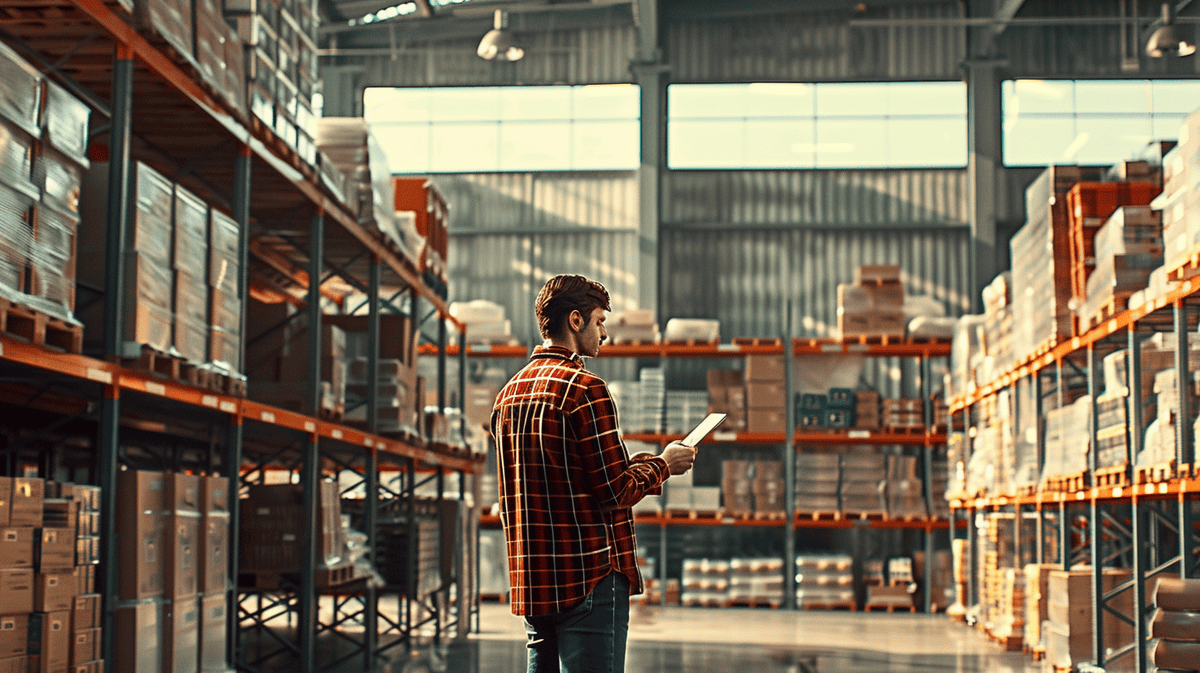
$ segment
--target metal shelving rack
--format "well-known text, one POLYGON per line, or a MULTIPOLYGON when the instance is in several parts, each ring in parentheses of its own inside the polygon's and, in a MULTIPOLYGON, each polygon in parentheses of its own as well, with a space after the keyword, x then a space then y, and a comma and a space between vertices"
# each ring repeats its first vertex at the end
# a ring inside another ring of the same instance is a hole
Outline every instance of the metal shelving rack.
MULTIPOLYGON (((1078 337, 1065 340, 1043 355, 1030 357, 993 382, 949 403, 952 419, 962 415, 966 426, 975 405, 1026 378, 1035 386, 1037 406, 1033 411, 1040 418, 1044 396, 1064 394, 1064 364, 1085 373, 1091 398, 1089 426, 1091 448, 1097 447, 1097 401, 1100 355, 1123 347, 1128 349, 1128 396, 1125 469, 1121 485, 1096 485, 1097 451, 1089 451, 1085 487, 1071 491, 964 496, 951 502, 952 518, 972 521, 976 512, 1013 511, 1020 522, 1032 518, 1037 534, 1030 554, 1035 562, 1060 564, 1064 570, 1081 561, 1091 565, 1093 604, 1093 664, 1101 668, 1122 657, 1133 656, 1136 672, 1145 673, 1148 667, 1147 580, 1168 571, 1189 579, 1200 576, 1200 537, 1196 532, 1196 504, 1200 499, 1200 474, 1196 474, 1189 395, 1178 394, 1175 471, 1168 480, 1138 484, 1134 468, 1145 428, 1139 402, 1141 398, 1141 344, 1150 333, 1173 331, 1177 391, 1189 390, 1188 332, 1195 329, 1200 311, 1198 280, 1184 280, 1168 293, 1143 306, 1120 313, 1078 337), (1132 643, 1106 643, 1101 621, 1105 612, 1134 626, 1135 637, 1132 643), (1132 570, 1132 578, 1109 591, 1103 589, 1101 574, 1107 562, 1123 557, 1132 570), (1132 591, 1134 614, 1124 614, 1112 606, 1123 593, 1132 591), (1052 559, 1044 543, 1047 528, 1057 533, 1057 552, 1052 559), (1083 545, 1072 545, 1073 536, 1083 540, 1083 545)), ((979 597, 979 578, 972 571, 968 603, 974 605, 979 597)), ((977 558, 978 539, 967 527, 971 558, 977 558)), ((1044 433, 1038 424, 1039 466, 1044 454, 1044 433)), ((1016 527, 1017 558, 1022 558, 1023 541, 1016 527)))
MULTIPOLYGON (((61 353, 0 336, 0 395, 27 408, 32 423, 46 421, 45 426, 24 428, 27 438, 7 445, 10 473, 32 456, 44 476, 66 464, 102 488, 100 590, 103 596, 103 658, 111 664, 116 581, 115 486, 118 469, 149 461, 156 466, 249 476, 265 465, 295 470, 302 479, 306 512, 318 512, 317 486, 324 467, 349 468, 359 473, 365 485, 365 528, 373 549, 378 508, 407 500, 410 524, 415 488, 431 478, 441 487, 448 472, 460 474, 460 495, 482 461, 419 438, 389 438, 318 418, 320 330, 310 340, 306 414, 296 413, 121 367, 123 252, 130 235, 128 195, 135 159, 151 164, 208 202, 229 211, 241 228, 239 296, 248 297, 250 253, 275 275, 254 280, 269 285, 280 279, 307 290, 308 324, 319 325, 323 283, 333 276, 368 295, 372 377, 378 355, 380 311, 397 307, 380 296, 380 287, 398 288, 417 326, 436 325, 437 336, 427 337, 439 359, 437 388, 440 408, 446 409, 446 340, 448 317, 444 300, 426 286, 416 271, 359 223, 299 156, 249 117, 218 102, 194 76, 188 61, 149 40, 119 5, 95 0, 8 3, 1 39, 93 109, 93 134, 107 133, 110 171, 106 250, 80 252, 104 255, 108 263, 103 359, 61 353), (398 467, 406 477, 398 492, 379 485, 380 464, 398 467), (88 447, 48 446, 50 435, 74 432, 90 440, 88 447), (131 441, 161 447, 156 455, 127 455, 122 446, 131 441)), ((396 622, 378 614, 379 592, 369 585, 336 595, 333 620, 320 624, 320 598, 315 584, 316 546, 307 544, 299 585, 263 601, 261 592, 249 599, 237 589, 237 499, 232 500, 230 565, 228 665, 245 669, 239 623, 265 628, 269 615, 296 615, 295 629, 270 633, 281 653, 305 673, 325 669, 361 655, 363 670, 375 670, 383 655, 399 645, 410 647, 422 626, 411 618, 414 601, 434 605, 434 637, 441 637, 450 594, 456 591, 460 622, 477 608, 477 595, 463 596, 464 577, 455 576, 437 589, 443 600, 410 595, 404 588, 387 587, 408 603, 396 622), (317 661, 316 638, 326 632, 350 644, 350 652, 331 662, 317 661)), ((376 428, 373 399, 368 401, 368 428, 376 428)))
MULTIPOLYGON (((924 485, 927 507, 931 512, 933 447, 946 445, 946 434, 933 431, 929 360, 935 357, 949 357, 949 342, 910 343, 868 343, 823 339, 793 339, 791 349, 785 349, 781 342, 686 344, 617 344, 604 346, 600 358, 736 358, 748 355, 783 355, 787 374, 786 398, 790 401, 795 394, 790 376, 793 357, 848 354, 876 357, 915 357, 921 360, 920 394, 924 402, 927 433, 904 434, 865 430, 784 433, 716 431, 703 441, 709 444, 725 443, 769 445, 782 445, 785 481, 785 514, 783 519, 764 519, 706 516, 636 515, 635 523, 658 527, 660 585, 666 586, 667 528, 671 526, 721 526, 785 528, 791 520, 790 534, 785 536, 784 569, 795 567, 795 531, 811 528, 859 530, 868 529, 916 529, 925 531, 925 577, 932 577, 933 549, 933 531, 950 528, 951 521, 931 516, 916 518, 813 518, 798 516, 795 510, 795 454, 804 445, 857 444, 918 446, 924 448, 924 485)), ((521 345, 467 345, 466 357, 501 358, 525 358, 529 351, 521 345)), ((626 433, 625 439, 663 445, 684 437, 680 434, 626 433)), ((785 572, 784 598, 787 608, 795 608, 795 572, 785 572)), ((796 427, 793 405, 788 402, 786 427, 796 427)), ((499 525, 498 518, 484 516, 480 525, 494 527, 499 525)), ((930 611, 931 594, 926 590, 924 609, 930 611)), ((465 351, 451 346, 450 352, 461 357, 465 351)))

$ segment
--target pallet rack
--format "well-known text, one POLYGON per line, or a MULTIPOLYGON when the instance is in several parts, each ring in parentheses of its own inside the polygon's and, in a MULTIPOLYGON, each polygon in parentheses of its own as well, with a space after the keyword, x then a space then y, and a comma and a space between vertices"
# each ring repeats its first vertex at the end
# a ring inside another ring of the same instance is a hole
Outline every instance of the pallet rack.
MULTIPOLYGON (((331 297, 324 285, 331 277, 368 295, 370 372, 375 377, 381 310, 409 313, 438 355, 438 405, 445 410, 447 328, 462 329, 447 315, 444 300, 422 282, 417 271, 363 227, 298 154, 242 111, 224 106, 201 84, 189 60, 143 33, 120 5, 97 0, 8 2, 1 39, 93 109, 93 135, 107 133, 110 171, 106 250, 85 251, 108 260, 103 352, 99 358, 65 354, 0 335, 0 397, 25 409, 22 431, 6 445, 8 473, 34 463, 45 477, 63 468, 102 487, 103 658, 111 664, 116 581, 115 482, 121 467, 164 467, 240 475, 243 484, 269 467, 291 470, 303 485, 303 505, 310 514, 317 512, 317 485, 324 467, 358 472, 365 489, 363 524, 373 551, 380 508, 400 505, 412 525, 416 488, 435 481, 440 500, 447 473, 458 473, 461 498, 480 465, 478 458, 417 438, 397 439, 319 419, 320 333, 311 339, 305 413, 292 412, 120 366, 124 246, 129 236, 129 188, 135 159, 155 166, 204 200, 230 212, 241 229, 239 295, 245 300, 252 285, 305 292, 309 325, 319 324, 322 299, 331 297), (404 476, 399 490, 379 484, 380 466, 397 467, 404 476), (382 287, 400 288, 391 299, 380 296, 382 287), (252 250, 259 271, 249 273, 252 250)), ((363 670, 375 670, 385 654, 399 646, 410 647, 424 630, 439 638, 453 623, 443 614, 453 606, 460 629, 475 609, 474 586, 457 574, 430 596, 415 596, 409 587, 358 586, 317 591, 315 546, 308 544, 298 581, 285 591, 238 592, 237 499, 232 501, 229 608, 227 665, 246 668, 250 632, 275 647, 262 658, 289 662, 308 673, 360 658, 363 670), (330 633, 343 645, 334 661, 318 661, 316 639, 330 633), (379 613, 379 597, 390 592, 398 599, 399 620, 379 613), (322 623, 320 594, 333 594, 334 617, 322 623), (424 623, 413 617, 418 603, 434 615, 424 623)), ((376 427, 374 398, 368 402, 368 428, 376 427)), ((315 517, 309 516, 308 540, 314 537, 315 517)))
MULTIPOLYGON (((851 531, 890 529, 922 530, 925 534, 925 578, 933 575, 933 531, 949 529, 950 520, 933 516, 900 518, 878 517, 844 517, 839 514, 816 518, 797 514, 795 510, 795 454, 805 445, 869 444, 923 447, 925 469, 923 477, 927 511, 931 511, 932 456, 934 448, 946 444, 946 434, 933 431, 933 409, 929 402, 931 390, 930 358, 950 356, 950 344, 946 342, 914 342, 866 343, 852 340, 794 339, 789 350, 778 340, 754 340, 749 343, 700 343, 620 344, 606 345, 601 351, 600 358, 711 358, 737 358, 749 355, 779 355, 785 357, 786 399, 790 401, 795 395, 791 375, 793 358, 842 354, 876 357, 915 357, 921 360, 920 394, 924 402, 926 432, 918 434, 904 434, 870 430, 783 433, 714 431, 704 442, 708 444, 782 445, 785 482, 785 512, 782 518, 734 517, 718 512, 697 516, 672 516, 669 509, 658 515, 636 514, 635 523, 658 528, 660 583, 666 585, 667 528, 673 526, 724 526, 770 528, 790 528, 785 536, 784 569, 795 567, 795 532, 804 529, 842 529, 851 531)), ((465 351, 457 346, 449 347, 450 354, 471 357, 509 359, 526 357, 529 351, 521 345, 468 345, 465 351)), ((663 445, 683 438, 682 434, 626 433, 625 439, 663 445)), ((795 609, 795 573, 785 571, 784 606, 795 609)), ((786 427, 795 427, 794 406, 788 402, 786 427)), ((497 517, 482 517, 481 526, 496 527, 500 524, 497 517)), ((931 594, 925 591, 925 611, 930 611, 931 594)))
MULTIPOLYGON (((976 512, 1014 512, 1017 559, 1031 555, 1035 562, 1060 564, 1064 571, 1082 560, 1091 565, 1094 613, 1092 663, 1101 668, 1122 657, 1133 656, 1137 673, 1148 671, 1148 645, 1146 580, 1168 571, 1188 579, 1200 576, 1195 504, 1200 498, 1200 475, 1194 474, 1193 415, 1188 395, 1180 393, 1177 410, 1175 471, 1156 475, 1161 480, 1139 484, 1133 467, 1142 443, 1144 427, 1140 403, 1129 404, 1124 470, 1098 468, 1096 450, 1090 451, 1083 487, 1061 492, 965 495, 951 502, 952 521, 972 521, 976 512), (1133 643, 1104 643, 1103 614, 1118 612, 1111 606, 1124 592, 1133 592, 1134 614, 1121 616, 1135 626, 1133 643), (1110 591, 1104 592, 1101 575, 1106 562, 1123 555, 1130 561, 1133 577, 1110 591), (1021 534, 1026 522, 1032 522, 1036 536, 1030 551, 1021 534), (1048 527, 1057 538, 1057 553, 1052 557, 1045 545, 1048 527), (1104 479, 1121 483, 1100 485, 1097 479, 1098 469, 1110 476, 1104 479), (1077 533, 1083 545, 1072 545, 1072 533, 1077 533)), ((1189 331, 1195 330, 1200 310, 1200 282, 1186 279, 1169 292, 1143 306, 1118 314, 1083 334, 1052 346, 1045 354, 1027 358, 997 379, 949 403, 953 420, 961 416, 967 425, 974 407, 999 392, 1027 379, 1034 388, 1035 416, 1041 418, 1043 400, 1050 395, 1064 396, 1064 365, 1087 375, 1087 394, 1091 396, 1089 425, 1090 447, 1098 446, 1097 400, 1100 356, 1122 347, 1128 348, 1128 399, 1141 400, 1141 344, 1150 333, 1173 331, 1177 391, 1189 389, 1189 331)), ((973 571, 968 586, 968 604, 976 604, 980 591, 979 578, 973 571)), ((971 558, 978 558, 978 537, 966 529, 971 558)), ((1039 470, 1044 456, 1045 436, 1038 426, 1039 470)))

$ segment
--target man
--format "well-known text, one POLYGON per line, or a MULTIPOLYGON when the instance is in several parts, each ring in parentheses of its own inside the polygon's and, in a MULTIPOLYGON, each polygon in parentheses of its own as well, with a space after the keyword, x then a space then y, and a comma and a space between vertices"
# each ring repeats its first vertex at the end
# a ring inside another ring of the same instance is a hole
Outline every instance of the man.
POLYGON ((596 357, 607 334, 603 323, 611 304, 604 286, 577 275, 560 275, 549 280, 538 295, 535 308, 544 344, 536 348, 528 364, 509 381, 497 398, 491 420, 493 436, 497 442, 501 518, 507 542, 513 614, 524 616, 528 638, 528 673, 555 673, 567 673, 622 673, 629 619, 629 596, 644 591, 637 563, 632 506, 648 494, 659 494, 668 475, 685 473, 694 463, 695 449, 673 441, 658 457, 643 453, 630 457, 621 439, 615 406, 604 381, 585 369, 581 357, 596 357))

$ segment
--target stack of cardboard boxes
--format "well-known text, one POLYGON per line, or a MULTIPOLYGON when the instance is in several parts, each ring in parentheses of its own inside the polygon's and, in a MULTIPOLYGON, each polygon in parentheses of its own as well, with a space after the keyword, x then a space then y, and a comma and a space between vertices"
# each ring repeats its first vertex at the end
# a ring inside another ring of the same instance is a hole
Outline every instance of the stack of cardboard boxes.
MULTIPOLYGON (((301 571, 307 514, 303 510, 301 486, 296 484, 252 485, 240 507, 239 569, 246 574, 293 574, 301 571)), ((317 537, 313 544, 317 549, 318 570, 340 569, 348 564, 345 554, 345 540, 341 512, 341 501, 337 483, 323 480, 320 485, 317 537)))
POLYGON ((840 486, 840 457, 838 453, 805 453, 797 453, 796 460, 795 489, 796 511, 803 514, 836 512, 840 510, 839 490, 840 486))
POLYGON ((0 605, 0 670, 46 673, 69 670, 89 673, 102 670, 100 647, 100 597, 95 592, 95 565, 98 561, 98 489, 93 487, 48 483, 36 478, 0 478, 0 605))
MULTIPOLYGON (((247 331, 249 335, 245 360, 250 383, 248 394, 252 399, 297 412, 304 411, 309 364, 307 314, 300 313, 288 302, 268 304, 252 300, 247 310, 247 331)), ((335 324, 323 324, 320 337, 321 353, 321 415, 340 418, 345 406, 346 376, 346 333, 335 324)))
POLYGON ((745 372, 746 427, 749 432, 760 432, 781 433, 785 432, 786 418, 785 406, 786 392, 784 361, 783 356, 759 355, 750 355, 746 357, 745 372))
MULTIPOLYGON (((345 178, 344 187, 345 203, 360 223, 394 245, 407 249, 409 244, 396 230, 394 186, 385 152, 363 118, 322 118, 316 121, 315 143, 317 148, 327 156, 345 178)), ((259 93, 260 89, 271 86, 274 80, 272 68, 260 58, 259 67, 252 70, 253 76, 262 76, 262 82, 251 84, 250 93, 251 107, 256 115, 271 114, 271 109, 262 105, 262 113, 255 102, 256 98, 266 98, 266 92, 259 93)), ((271 3, 258 3, 260 7, 271 3)))
POLYGON ((410 178, 394 177, 393 182, 396 215, 399 227, 400 218, 408 213, 413 225, 412 233, 401 232, 404 237, 416 236, 415 242, 409 245, 416 253, 417 267, 429 286, 440 295, 444 297, 447 280, 449 205, 441 193, 428 178, 410 178))
POLYGON ((773 607, 778 607, 782 604, 783 592, 782 560, 777 557, 772 558, 731 558, 729 566, 729 588, 728 601, 733 604, 747 604, 753 606, 767 605, 773 607))
POLYGON ((1161 670, 1171 669, 1180 670, 1195 669, 1200 663, 1200 604, 1200 579, 1158 579, 1152 593, 1155 609, 1149 619, 1150 637, 1157 639, 1149 645, 1152 663, 1161 670))
POLYGON ((883 514, 887 512, 886 491, 887 469, 887 457, 871 447, 853 449, 841 455, 841 482, 840 493, 841 509, 847 516, 862 516, 883 514))
POLYGON ((1126 309, 1129 297, 1135 292, 1146 287, 1152 271, 1163 264, 1163 249, 1161 213, 1146 206, 1124 206, 1116 209, 1094 236, 1094 267, 1087 276, 1082 304, 1078 315, 1081 329, 1086 329, 1098 324, 1101 319, 1126 309))
POLYGON ((922 517, 926 515, 926 508, 922 482, 917 475, 917 460, 915 456, 901 455, 888 455, 887 495, 889 515, 894 518, 922 517))
POLYGON ((799 608, 812 609, 855 606, 855 593, 853 585, 853 559, 850 555, 806 554, 797 554, 795 562, 796 603, 799 608))
POLYGON ((449 309, 451 316, 462 323, 466 331, 465 337, 468 344, 508 344, 514 342, 511 330, 511 321, 506 319, 504 307, 494 302, 483 300, 475 300, 467 302, 453 302, 449 309))
MULTIPOLYGON (((384 314, 379 316, 380 334, 377 367, 377 400, 376 415, 379 433, 421 435, 423 415, 422 399, 424 391, 424 380, 418 375, 417 360, 417 348, 418 334, 408 316, 401 314, 384 314)), ((324 322, 341 330, 345 336, 345 356, 347 363, 346 407, 352 410, 345 415, 345 421, 362 426, 366 421, 366 401, 369 394, 367 344, 368 317, 364 316, 324 316, 324 322)))
POLYGON ((883 425, 889 432, 906 433, 919 432, 925 428, 924 411, 921 399, 902 398, 900 399, 886 399, 882 401, 883 413, 883 425))
POLYGON ((613 344, 628 344, 632 343, 651 344, 660 343, 661 335, 652 310, 646 309, 631 309, 633 310, 617 311, 611 314, 605 324, 610 339, 613 344))
POLYGON ((707 384, 709 399, 708 413, 725 413, 727 417, 720 429, 738 432, 746 429, 746 393, 742 370, 729 370, 709 369, 707 373, 707 384))
MULTIPOLYGON (((1046 660, 1053 667, 1072 668, 1077 664, 1092 661, 1094 619, 1092 589, 1092 569, 1088 567, 1068 571, 1060 570, 1051 571, 1047 583, 1048 602, 1047 617, 1042 634, 1045 640, 1046 660)), ((1134 640, 1133 627, 1105 610, 1103 614, 1103 639, 1107 647, 1119 647, 1134 640)), ((1102 576, 1102 590, 1106 593, 1130 579, 1131 573, 1125 570, 1104 569, 1102 576)), ((1133 601, 1132 590, 1126 590, 1109 601, 1108 606, 1126 615, 1132 615, 1133 601)))
POLYGON ((729 603, 729 584, 730 562, 725 560, 695 559, 684 559, 682 564, 681 587, 681 605, 689 606, 722 607, 729 603))
POLYGON ((904 309, 904 291, 901 283, 899 266, 891 265, 879 266, 861 266, 856 269, 855 282, 849 285, 843 284, 838 286, 838 325, 842 338, 872 338, 901 339, 905 338, 906 320, 904 309))
MULTIPOLYGON (((782 516, 784 511, 783 475, 781 460, 724 460, 722 464, 722 482, 720 490, 723 511, 728 514, 746 516, 755 515, 761 518, 776 518, 782 516)), ((698 487, 692 487, 693 505, 695 505, 698 487)), ((675 507, 672 499, 668 504, 675 507)))
POLYGON ((1060 564, 1027 564, 1024 569, 1025 590, 1024 645, 1030 650, 1044 648, 1045 644, 1042 630, 1042 626, 1048 617, 1048 610, 1050 597, 1048 584, 1050 573, 1061 568, 1060 564))
POLYGON ((224 477, 126 470, 118 474, 117 532, 120 565, 115 622, 114 668, 121 673, 160 670, 169 673, 189 673, 226 670, 227 585, 229 550, 229 484, 224 477))

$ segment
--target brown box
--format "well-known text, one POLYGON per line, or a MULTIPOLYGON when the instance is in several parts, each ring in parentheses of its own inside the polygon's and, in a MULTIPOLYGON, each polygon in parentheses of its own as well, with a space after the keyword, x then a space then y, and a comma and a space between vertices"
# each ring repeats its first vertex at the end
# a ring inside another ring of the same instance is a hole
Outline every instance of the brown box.
POLYGON ((0 673, 29 673, 30 667, 29 657, 25 655, 13 657, 0 658, 0 673))
POLYGON ((71 627, 74 632, 83 629, 101 626, 101 594, 87 594, 85 595, 77 595, 74 599, 72 608, 71 627))
POLYGON ((1162 610, 1181 611, 1200 611, 1200 580, 1194 579, 1164 578, 1156 578, 1151 594, 1155 606, 1162 610))
POLYGON ((28 655, 39 657, 39 664, 36 669, 31 666, 31 673, 57 673, 68 670, 71 644, 71 632, 69 628, 70 615, 69 611, 56 611, 54 612, 36 612, 29 615, 28 642, 28 655))
POLYGON ((903 287, 899 282, 894 283, 885 283, 877 285, 867 285, 863 287, 869 297, 873 312, 894 311, 903 312, 904 294, 903 287))
POLYGON ((199 661, 200 602, 194 595, 193 597, 174 601, 164 607, 163 637, 162 646, 163 673, 196 673, 199 661))
POLYGON ((230 527, 229 513, 208 513, 201 521, 199 549, 199 561, 197 591, 201 593, 222 592, 227 589, 229 573, 230 527))
POLYGON ((26 654, 29 640, 29 614, 15 614, 0 616, 0 657, 12 657, 26 654))
POLYGON ((12 478, 8 477, 0 477, 0 528, 8 527, 10 523, 12 492, 13 494, 12 478))
POLYGON ((768 355, 746 355, 745 382, 757 381, 768 382, 781 382, 785 380, 784 360, 782 356, 768 355))
POLYGON ((85 595, 95 593, 95 583, 96 565, 76 567, 77 589, 77 595, 85 595))
POLYGON ((60 528, 40 528, 35 530, 34 536, 35 546, 34 552, 35 566, 40 572, 47 573, 72 570, 75 566, 76 548, 76 539, 74 529, 60 528))
POLYGON ((867 314, 838 313, 838 328, 840 333, 844 336, 854 336, 865 335, 869 333, 871 328, 870 320, 867 314))
POLYGON ((163 473, 126 470, 117 474, 116 538, 120 571, 118 575, 118 597, 122 600, 137 600, 161 595, 164 589, 164 518, 162 514, 166 506, 165 482, 163 473))
POLYGON ((71 498, 47 498, 43 500, 42 528, 65 528, 74 531, 77 527, 81 503, 71 498))
POLYGON ((164 593, 167 598, 178 600, 194 596, 197 592, 201 519, 198 512, 176 512, 167 516, 168 525, 166 529, 168 536, 163 545, 167 552, 164 565, 164 593))
MULTIPOLYGON (((77 665, 71 668, 71 673, 103 673, 104 669, 104 660, 98 660, 91 662, 77 665)), ((0 673, 4 673, 1 670, 0 673)))
MULTIPOLYGON (((416 344, 413 338, 415 333, 412 328, 409 316, 402 314, 380 314, 379 319, 380 336, 379 345, 379 360, 398 360, 411 368, 416 364, 416 344)), ((366 333, 368 317, 364 315, 349 316, 339 315, 325 315, 322 320, 328 325, 335 325, 346 333, 366 333)))
POLYGON ((750 409, 746 413, 746 428, 748 432, 768 432, 781 433, 785 431, 786 413, 783 409, 773 410, 750 409))
POLYGON ((194 475, 175 472, 168 472, 163 475, 165 487, 165 511, 197 513, 201 511, 200 507, 201 497, 201 477, 194 475))
POLYGON ((752 489, 752 481, 749 474, 751 462, 744 460, 727 460, 722 462, 722 479, 721 492, 723 509, 728 512, 748 514, 753 512, 752 489))
POLYGON ((163 670, 162 648, 164 639, 162 618, 163 606, 159 603, 147 600, 128 605, 118 606, 115 611, 113 642, 113 670, 117 673, 138 673, 157 672, 163 670))
POLYGON ((1200 661, 1200 642, 1185 642, 1166 640, 1159 640, 1151 644, 1150 649, 1151 660, 1153 664, 1161 669, 1194 670, 1200 661))
POLYGON ((7 528, 0 531, 0 568, 16 568, 25 567, 32 568, 34 560, 34 528, 7 528))
POLYGON ((73 668, 80 665, 101 659, 101 647, 100 628, 94 628, 77 629, 72 631, 73 636, 70 651, 70 666, 73 668))
POLYGON ((750 381, 745 384, 746 396, 746 406, 750 411, 761 410, 777 410, 785 408, 786 386, 783 382, 750 381))
POLYGON ((13 478, 12 483, 11 507, 9 522, 10 527, 39 527, 42 523, 42 513, 44 494, 44 483, 42 479, 32 478, 13 478))
POLYGON ((900 267, 897 265, 862 265, 855 268, 855 283, 859 285, 870 283, 900 283, 900 267))
MULTIPOLYGON (((10 569, 0 569, 0 614, 12 614, 33 612, 34 607, 34 596, 35 574, 32 568, 12 568, 10 569)), ((4 656, 4 652, 0 652, 0 656, 4 656)))
POLYGON ((73 606, 78 586, 74 571, 66 573, 37 573, 34 587, 34 612, 50 612, 65 611, 69 613, 73 606))
POLYGON ((875 310, 869 316, 869 333, 876 336, 884 336, 902 338, 905 334, 907 322, 906 314, 902 311, 889 311, 875 310))
POLYGON ((226 596, 223 592, 218 594, 204 595, 200 599, 199 668, 203 673, 224 673, 229 668, 226 664, 227 630, 228 610, 226 596))
POLYGON ((201 484, 200 513, 230 513, 230 492, 229 481, 227 477, 207 476, 202 478, 201 484))

